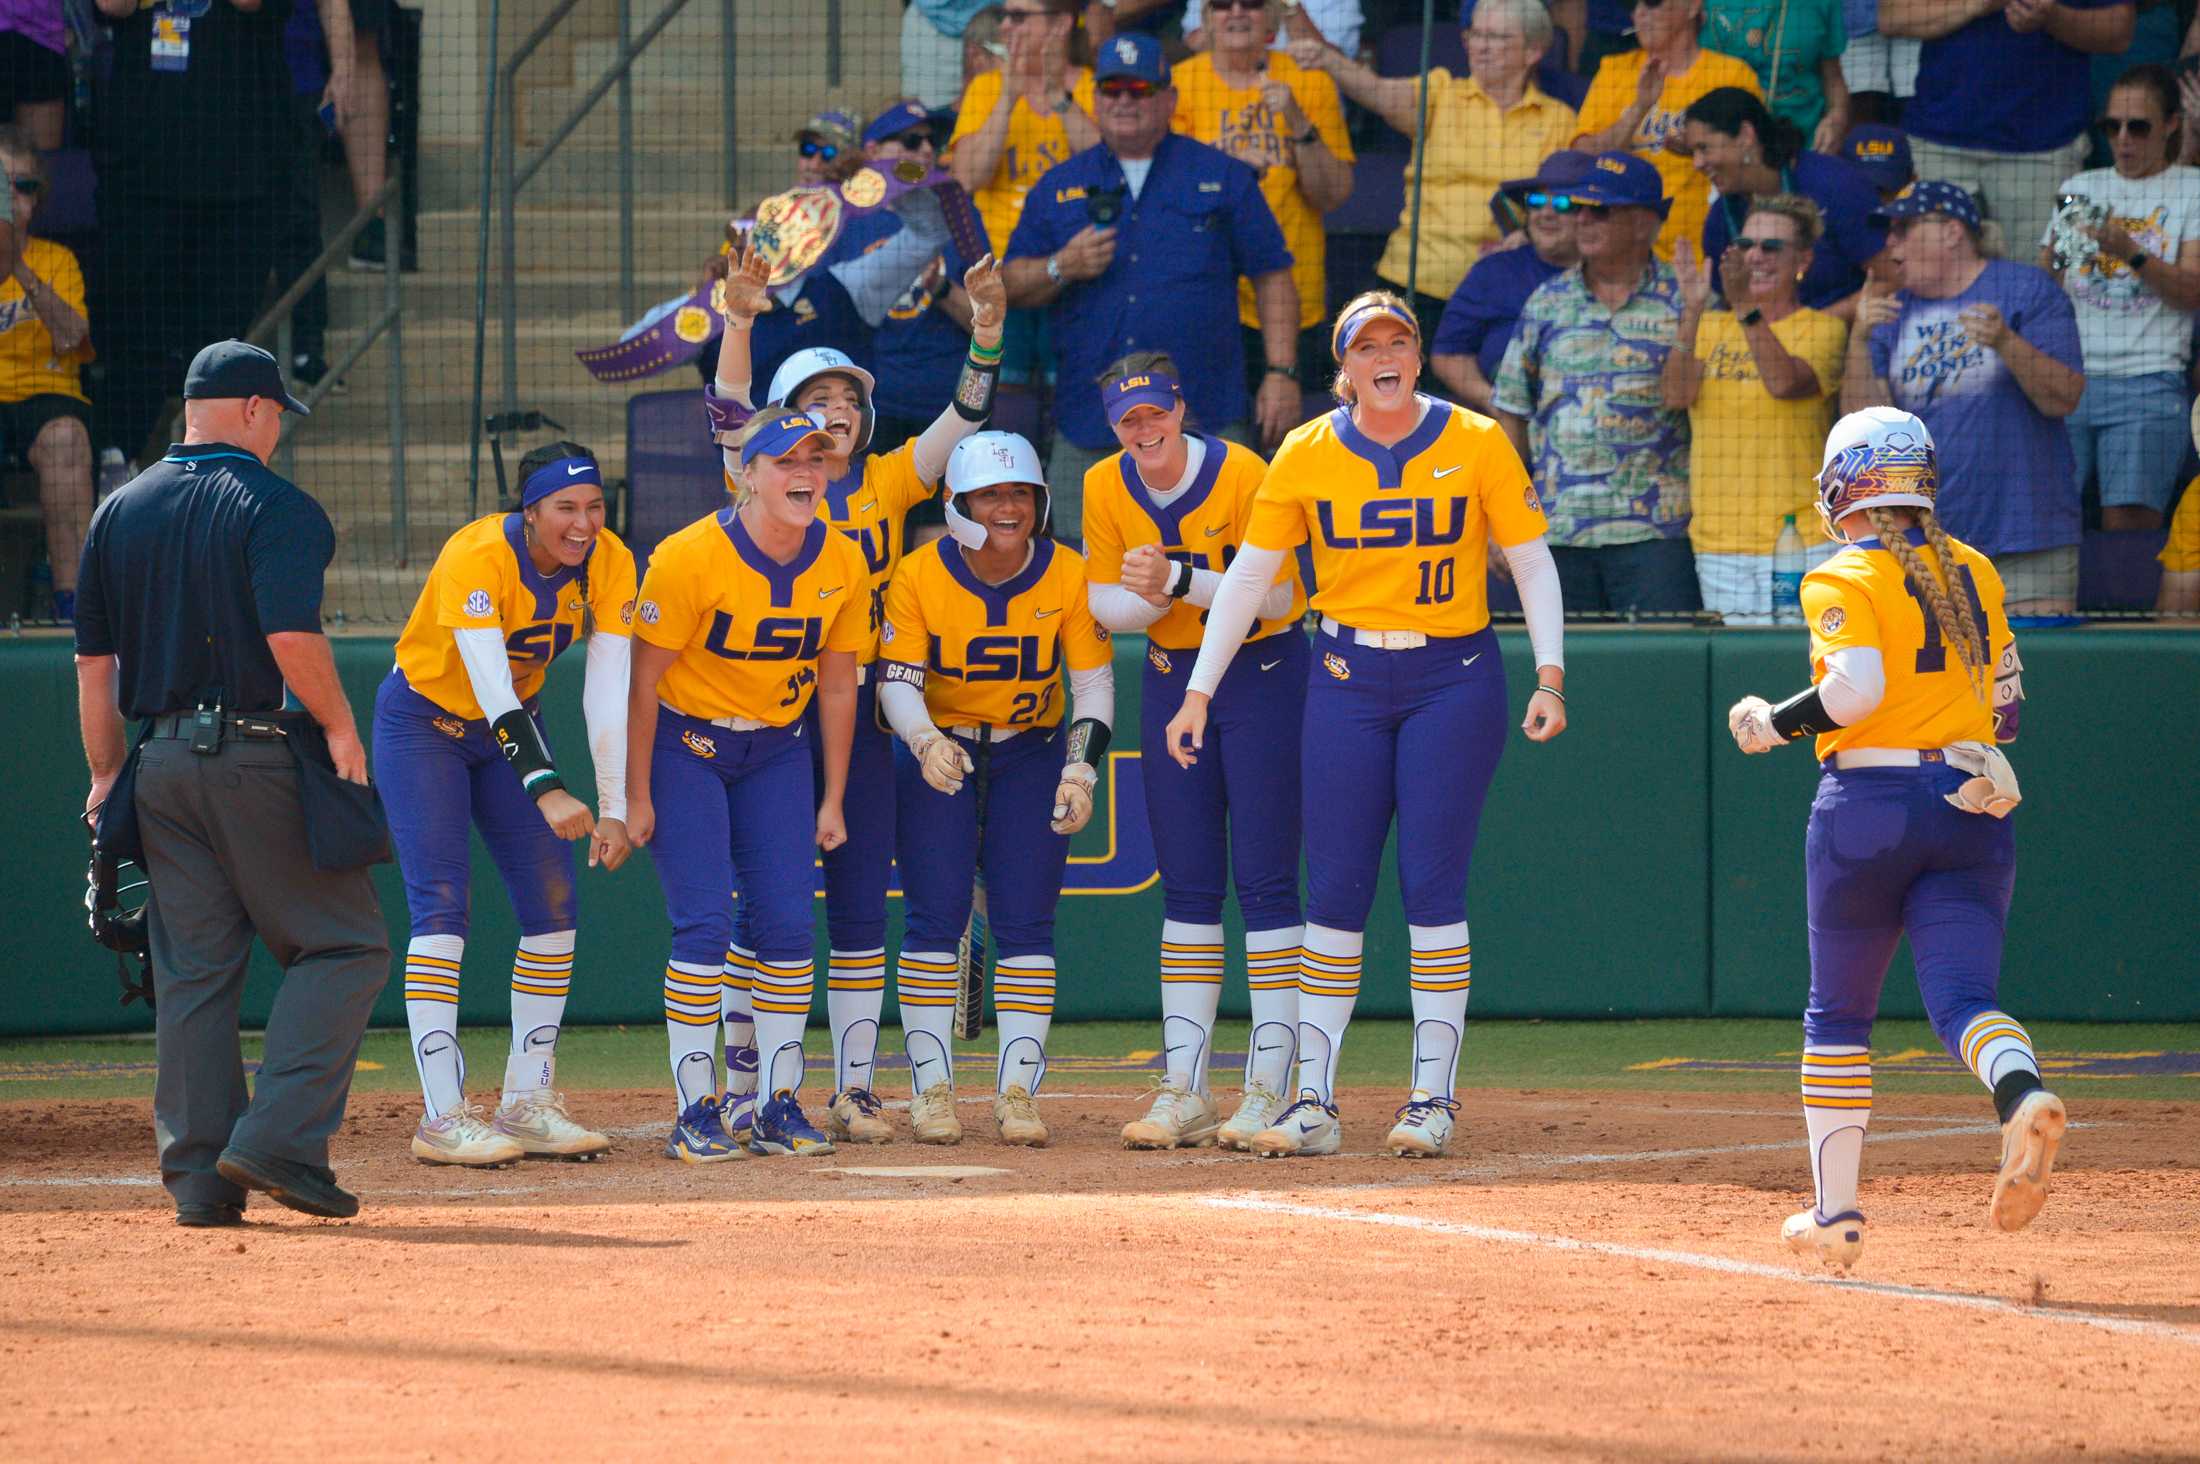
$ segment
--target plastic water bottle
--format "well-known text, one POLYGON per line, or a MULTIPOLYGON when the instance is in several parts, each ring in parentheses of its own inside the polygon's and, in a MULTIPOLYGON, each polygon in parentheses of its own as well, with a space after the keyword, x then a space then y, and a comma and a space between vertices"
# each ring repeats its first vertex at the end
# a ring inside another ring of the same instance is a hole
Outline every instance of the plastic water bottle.
POLYGON ((1806 567, 1806 553, 1803 539, 1797 530, 1795 516, 1791 514, 1785 517, 1774 547, 1771 587, 1772 620, 1776 624, 1801 624, 1800 590, 1806 567))

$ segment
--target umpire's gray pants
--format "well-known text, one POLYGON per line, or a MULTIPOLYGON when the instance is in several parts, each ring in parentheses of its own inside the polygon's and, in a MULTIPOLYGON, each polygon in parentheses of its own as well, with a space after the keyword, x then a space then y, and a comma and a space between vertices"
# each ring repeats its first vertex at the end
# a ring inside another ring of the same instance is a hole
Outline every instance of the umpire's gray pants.
POLYGON ((164 1183, 178 1204, 240 1203, 245 1194, 215 1171, 216 1158, 230 1145, 275 1158, 325 1167, 330 1137, 342 1121, 362 1035, 391 965, 386 930, 367 872, 317 872, 308 854, 296 766, 285 742, 226 740, 214 755, 194 754, 185 739, 155 737, 142 748, 135 795, 151 889, 148 924, 157 1007, 156 1137, 164 1183), (251 946, 256 934, 285 971, 268 1018, 263 1062, 248 1103, 238 1026, 251 946))

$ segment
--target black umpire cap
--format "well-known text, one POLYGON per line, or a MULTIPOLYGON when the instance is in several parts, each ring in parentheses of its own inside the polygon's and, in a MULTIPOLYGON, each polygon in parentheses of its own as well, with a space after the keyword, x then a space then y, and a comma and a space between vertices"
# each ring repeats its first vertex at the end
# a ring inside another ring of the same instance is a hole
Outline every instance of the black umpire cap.
POLYGON ((288 392, 276 359, 266 350, 240 340, 230 339, 205 346, 196 356, 187 374, 183 395, 186 401, 259 397, 279 402, 287 411, 310 416, 310 410, 288 392))

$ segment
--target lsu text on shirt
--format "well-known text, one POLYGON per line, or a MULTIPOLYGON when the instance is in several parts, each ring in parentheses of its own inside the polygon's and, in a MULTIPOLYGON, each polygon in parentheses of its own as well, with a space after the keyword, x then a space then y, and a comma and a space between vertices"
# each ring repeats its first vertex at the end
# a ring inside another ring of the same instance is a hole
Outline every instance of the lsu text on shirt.
MULTIPOLYGON (((1928 749, 1968 740, 1994 744, 1990 703, 1975 693, 1953 646, 1947 645, 1927 604, 1892 553, 1871 539, 1846 549, 1805 575, 1801 604, 1810 629, 1813 683, 1823 679, 1828 654, 1852 646, 1878 649, 1883 665, 1886 692, 1878 706, 1861 721, 1816 738, 1816 756, 1822 760, 1846 748, 1928 749)), ((2013 637, 2004 612, 2004 588, 1998 572, 1984 553, 1952 540, 1958 562, 1950 596, 1958 613, 1973 616, 1986 649, 1985 688, 1990 700, 1995 664, 2013 637)), ((1915 527, 1906 534, 1928 567, 1938 562, 1915 527)))
POLYGON ((1697 553, 1765 555, 1773 552, 1784 516, 1795 514, 1799 525, 1814 524, 1815 481, 1841 380, 1848 334, 1846 321, 1803 307, 1769 325, 1782 348, 1811 367, 1820 391, 1810 398, 1776 399, 1768 391, 1743 327, 1732 311, 1707 312, 1700 322, 1695 348, 1703 373, 1696 401, 1690 409, 1691 539, 1697 553))
MULTIPOLYGON (((859 654, 859 664, 869 664, 876 658, 878 634, 883 625, 886 586, 906 547, 905 517, 910 508, 930 498, 934 489, 916 474, 913 439, 890 453, 868 455, 857 470, 827 485, 818 517, 857 546, 869 574, 861 597, 866 644, 859 654)), ((726 449, 728 493, 736 490, 730 467, 734 452, 726 449)))
POLYGON ((815 689, 817 660, 823 651, 863 652, 871 643, 866 602, 870 577, 862 553, 850 539, 820 521, 812 522, 794 559, 783 566, 764 554, 730 505, 663 540, 652 556, 637 606, 635 634, 649 645, 681 652, 657 684, 664 704, 698 718, 744 717, 783 727, 800 717, 815 689))
MULTIPOLYGON (((1088 580, 1098 584, 1120 584, 1123 556, 1128 549, 1156 543, 1173 562, 1224 573, 1244 539, 1267 466, 1251 449, 1201 434, 1206 454, 1194 481, 1170 505, 1157 505, 1130 455, 1118 454, 1088 469, 1083 487, 1088 580)), ((1207 612, 1187 600, 1179 600, 1146 630, 1150 643, 1169 650, 1197 650, 1207 612)), ((1304 588, 1298 588, 1288 617, 1256 621, 1246 640, 1254 641, 1296 624, 1305 610, 1304 588)), ((1280 578, 1296 578, 1296 563, 1288 560, 1280 578)))
POLYGON ((463 527, 446 542, 396 644, 396 666, 412 689, 454 716, 473 721, 484 717, 452 632, 464 629, 491 629, 503 634, 516 696, 525 704, 539 693, 550 663, 579 637, 585 605, 598 633, 629 636, 635 616, 636 566, 633 554, 609 528, 600 530, 584 566, 539 574, 525 545, 523 516, 516 512, 489 515, 463 527))
MULTIPOLYGON (((1695 169, 1690 154, 1668 150, 1668 143, 1679 146, 1684 130, 1686 109, 1711 91, 1734 86, 1764 100, 1755 70, 1738 58, 1705 48, 1686 71, 1667 77, 1657 101, 1622 145, 1657 168, 1672 207, 1654 245, 1659 259, 1670 259, 1677 239, 1700 239, 1710 204, 1709 180, 1695 169)), ((1580 111, 1577 136, 1592 136, 1618 123, 1635 98, 1647 54, 1639 50, 1608 57, 1601 63, 1580 111)))
MULTIPOLYGON (((1005 145, 992 177, 971 192, 996 258, 1003 258, 1031 187, 1049 169, 1074 153, 1060 115, 1036 112, 1021 98, 1012 104, 1005 145)), ((983 72, 972 78, 958 108, 956 126, 947 146, 950 153, 965 138, 983 129, 999 100, 1003 78, 1000 70, 983 72)), ((1094 110, 1094 87, 1089 70, 1072 66, 1064 75, 1075 105, 1090 115, 1094 110)))
POLYGON ((1107 632, 1092 619, 1086 597, 1085 563, 1076 553, 1048 539, 1037 539, 1031 561, 1015 576, 999 585, 987 585, 971 570, 959 545, 949 537, 920 547, 903 560, 889 587, 880 657, 926 668, 926 703, 936 726, 1054 727, 1063 717, 1062 667, 1084 672, 1109 663, 1112 653, 1107 632))
MULTIPOLYGON (((1201 52, 1172 70, 1172 80, 1178 99, 1171 127, 1250 165, 1260 177, 1260 191, 1275 215, 1293 259, 1292 272, 1301 303, 1300 329, 1316 325, 1325 319, 1325 242, 1323 222, 1299 188, 1298 145, 1281 112, 1267 105, 1262 88, 1270 79, 1285 84, 1323 143, 1344 164, 1355 162, 1336 84, 1325 72, 1302 69, 1286 52, 1272 51, 1260 82, 1242 89, 1230 87, 1217 72, 1211 53, 1201 52)), ((1259 319, 1251 281, 1238 281, 1240 323, 1258 330, 1259 319)))
MULTIPOLYGON (((22 284, 12 274, 0 279, 0 402, 19 402, 36 395, 56 394, 86 401, 78 369, 94 355, 88 338, 70 353, 57 353, 53 337, 25 295, 22 284)), ((77 259, 64 245, 32 237, 21 246, 24 265, 48 286, 60 300, 81 316, 86 313, 85 283, 77 259)))
POLYGON ((1423 396, 1426 414, 1414 432, 1391 448, 1360 434, 1345 406, 1292 431, 1281 445, 1255 498, 1245 542, 1263 549, 1288 549, 1311 542, 1314 584, 1313 608, 1355 629, 1418 631, 1438 638, 1471 635, 1489 624, 1486 581, 1488 539, 1508 548, 1534 539, 1547 530, 1540 501, 1508 439, 1491 419, 1423 396))

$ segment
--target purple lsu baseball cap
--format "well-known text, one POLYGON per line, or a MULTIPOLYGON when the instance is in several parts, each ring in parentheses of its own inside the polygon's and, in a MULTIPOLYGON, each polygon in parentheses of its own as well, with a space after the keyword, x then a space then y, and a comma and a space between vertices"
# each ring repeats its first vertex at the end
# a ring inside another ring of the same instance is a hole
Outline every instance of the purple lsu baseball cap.
POLYGON ((903 100, 888 108, 877 116, 864 128, 861 140, 866 144, 876 143, 900 136, 917 129, 930 129, 930 116, 918 103, 903 100))
POLYGON ((1878 124, 1864 124, 1851 129, 1841 147, 1840 155, 1864 173, 1882 193, 1892 193, 1909 184, 1915 176, 1910 148, 1906 135, 1899 128, 1878 124))
POLYGON ((1566 191, 1576 202, 1615 207, 1640 207, 1654 210, 1662 219, 1669 213, 1672 201, 1665 197, 1662 177, 1650 162, 1631 153, 1614 151, 1597 154, 1579 182, 1572 184, 1566 191))
POLYGON ((1133 409, 1140 406, 1152 406, 1167 413, 1182 402, 1181 387, 1177 378, 1164 371, 1150 370, 1132 374, 1105 387, 1102 394, 1107 418, 1111 428, 1133 409))
POLYGON ((1949 181, 1928 179, 1913 182, 1871 215, 1870 222, 1876 225, 1938 213, 1946 214, 1971 229, 1977 229, 1982 221, 1974 196, 1960 185, 1949 181))
POLYGON ((1170 83, 1171 73, 1169 64, 1157 38, 1140 31, 1127 31, 1118 34, 1099 47, 1092 72, 1095 83, 1117 78, 1129 78, 1148 82, 1157 87, 1167 87, 1170 83))

